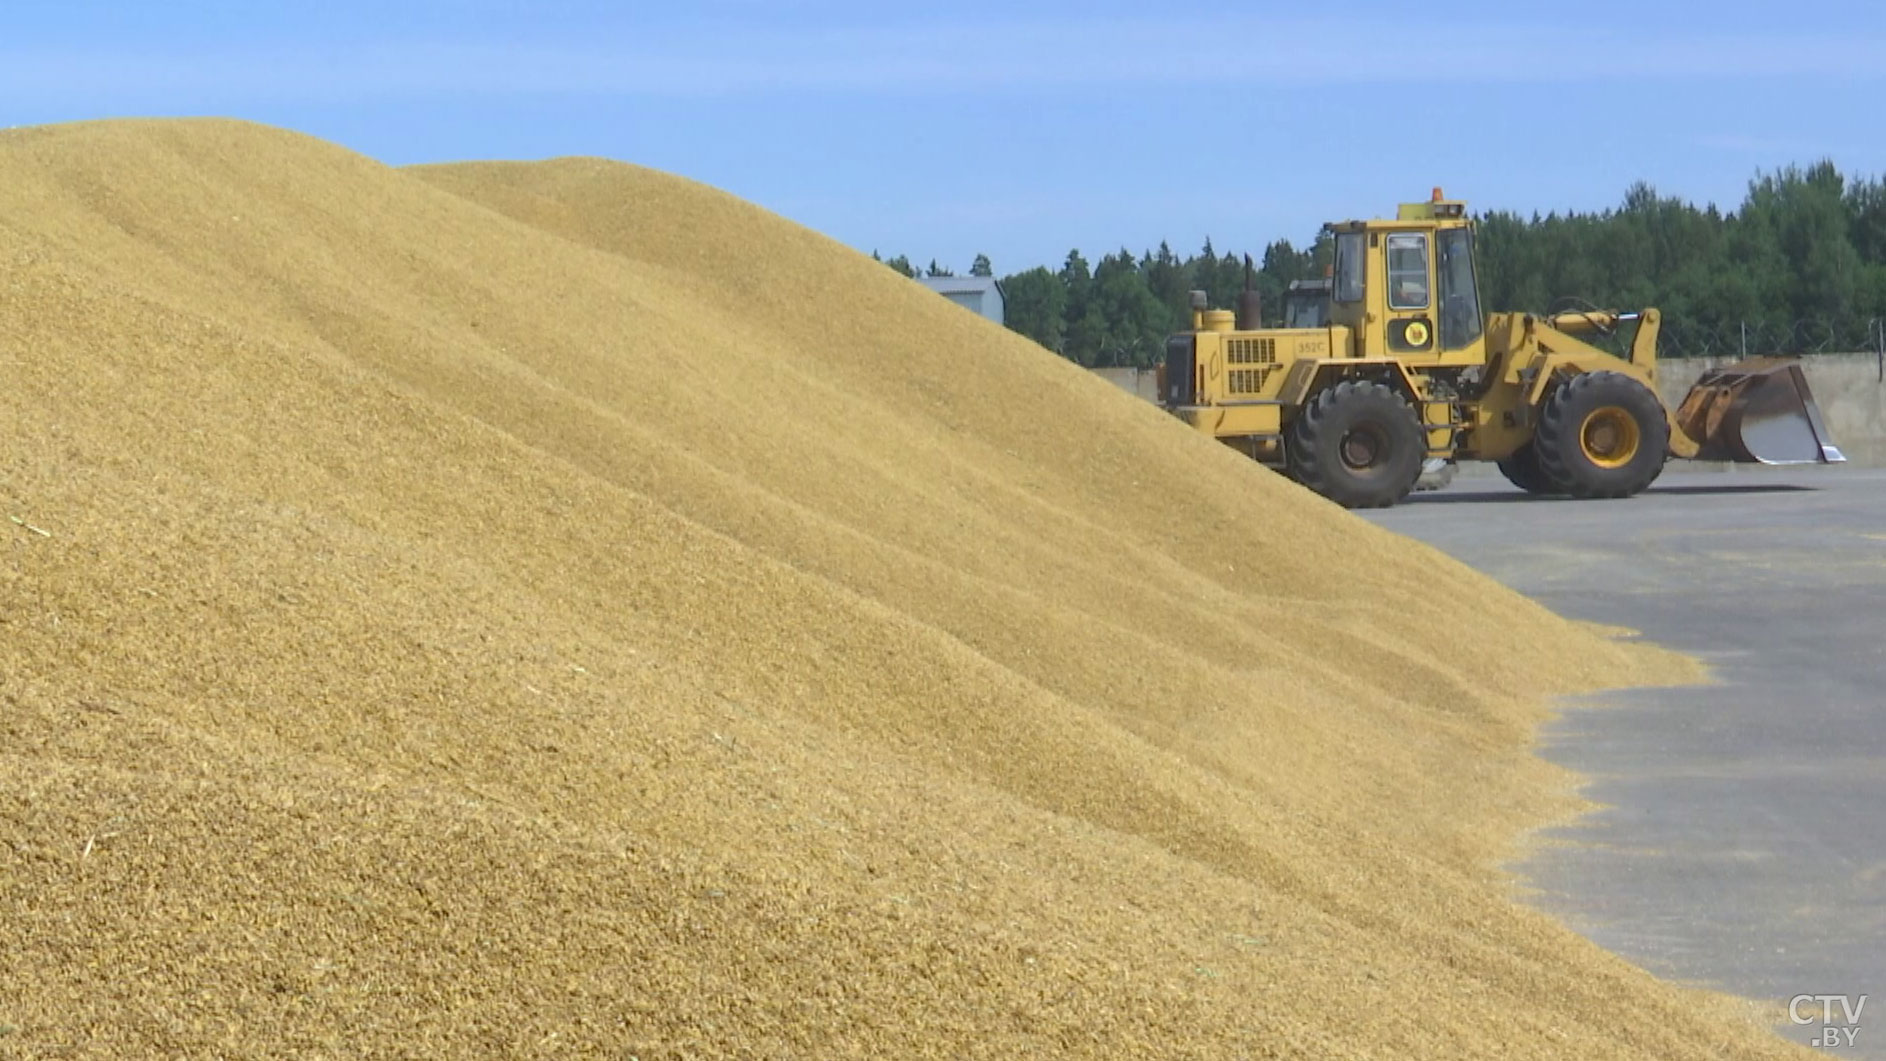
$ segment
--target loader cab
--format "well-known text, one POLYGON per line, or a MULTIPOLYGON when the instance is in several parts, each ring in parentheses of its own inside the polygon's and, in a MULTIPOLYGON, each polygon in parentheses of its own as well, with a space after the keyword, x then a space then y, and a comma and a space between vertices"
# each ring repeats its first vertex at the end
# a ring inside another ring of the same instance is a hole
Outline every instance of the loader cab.
POLYGON ((1289 283, 1284 298, 1283 328, 1288 329, 1311 329, 1327 327, 1330 322, 1330 297, 1332 279, 1315 280, 1294 280, 1289 283))
POLYGON ((1433 201, 1403 205, 1394 220, 1349 221, 1330 225, 1335 252, 1330 299, 1330 322, 1347 327, 1354 343, 1353 357, 1430 359, 1437 364, 1474 364, 1482 360, 1484 345, 1471 224, 1461 202, 1444 200, 1437 189, 1433 201))

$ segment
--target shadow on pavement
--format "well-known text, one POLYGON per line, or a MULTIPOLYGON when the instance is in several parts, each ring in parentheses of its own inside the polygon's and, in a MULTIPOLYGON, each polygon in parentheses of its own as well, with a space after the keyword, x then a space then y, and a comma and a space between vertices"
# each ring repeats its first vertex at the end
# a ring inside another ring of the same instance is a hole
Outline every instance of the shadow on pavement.
MULTIPOLYGON (((1410 494, 1400 504, 1508 503, 1555 502, 1572 500, 1568 495, 1537 495, 1514 490, 1493 490, 1489 491, 1441 491, 1410 494)), ((1675 485, 1663 487, 1654 486, 1645 491, 1645 495, 1724 495, 1796 492, 1816 492, 1816 487, 1777 483, 1773 484, 1675 485)))
POLYGON ((1772 484, 1679 485, 1662 487, 1652 486, 1646 493, 1686 495, 1777 493, 1786 492, 1817 492, 1817 487, 1778 483, 1772 484))
POLYGON ((1535 495, 1514 490, 1498 490, 1494 491, 1440 491, 1409 494, 1399 505, 1471 503, 1524 503, 1569 500, 1561 495, 1535 495))

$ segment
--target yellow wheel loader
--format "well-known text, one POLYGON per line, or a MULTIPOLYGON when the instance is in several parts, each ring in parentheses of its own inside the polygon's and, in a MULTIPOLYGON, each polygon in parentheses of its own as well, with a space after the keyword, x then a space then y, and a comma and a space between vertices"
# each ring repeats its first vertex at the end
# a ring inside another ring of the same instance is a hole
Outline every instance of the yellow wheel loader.
POLYGON ((1429 202, 1402 205, 1395 219, 1333 223, 1334 255, 1325 317, 1315 327, 1260 328, 1254 297, 1240 298, 1240 313, 1210 309, 1195 291, 1192 330, 1170 337, 1158 378, 1162 404, 1169 412, 1347 507, 1387 507, 1405 498, 1423 472, 1456 460, 1494 461, 1509 480, 1531 493, 1614 499, 1640 493, 1658 477, 1668 457, 1777 464, 1841 462, 1797 361, 1757 358, 1706 375, 1675 411, 1666 408, 1656 393, 1658 312, 1481 313, 1471 224, 1462 202, 1446 200, 1437 189, 1429 202), (1632 328, 1626 356, 1615 356, 1585 340, 1632 328))

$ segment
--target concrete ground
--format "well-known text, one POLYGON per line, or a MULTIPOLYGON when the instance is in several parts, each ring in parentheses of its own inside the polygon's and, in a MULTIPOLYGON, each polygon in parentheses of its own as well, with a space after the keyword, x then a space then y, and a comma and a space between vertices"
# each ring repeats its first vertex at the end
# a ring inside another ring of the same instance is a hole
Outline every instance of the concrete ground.
POLYGON ((1707 687, 1628 691, 1577 700, 1543 735, 1543 755, 1591 778, 1586 795, 1606 808, 1547 834, 1517 870, 1537 891, 1528 897, 1600 944, 1667 978, 1695 982, 1786 1008, 1797 995, 1843 996, 1859 1020, 1850 1024, 1840 998, 1801 1001, 1779 1032, 1802 1043, 1837 1039, 1832 1057, 1886 1059, 1886 472, 1851 468, 1761 469, 1730 475, 1677 472, 1675 464, 1648 493, 1625 501, 1532 499, 1498 479, 1472 478, 1367 517, 1385 527, 1428 542, 1567 616, 1641 630, 1648 639, 1707 660, 1722 684, 1707 687))

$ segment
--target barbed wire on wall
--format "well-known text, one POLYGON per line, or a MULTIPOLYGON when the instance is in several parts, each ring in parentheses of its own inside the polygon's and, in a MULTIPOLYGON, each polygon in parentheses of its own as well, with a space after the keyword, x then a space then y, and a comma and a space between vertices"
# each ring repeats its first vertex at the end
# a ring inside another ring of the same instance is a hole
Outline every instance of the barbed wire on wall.
POLYGON ((1659 336, 1659 356, 1666 358, 1735 358, 1768 355, 1803 355, 1886 351, 1886 318, 1875 318, 1858 327, 1851 324, 1841 327, 1821 318, 1806 318, 1786 323, 1771 321, 1739 321, 1711 327, 1684 321, 1665 320, 1659 336))

